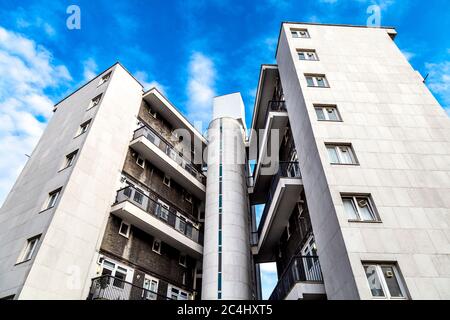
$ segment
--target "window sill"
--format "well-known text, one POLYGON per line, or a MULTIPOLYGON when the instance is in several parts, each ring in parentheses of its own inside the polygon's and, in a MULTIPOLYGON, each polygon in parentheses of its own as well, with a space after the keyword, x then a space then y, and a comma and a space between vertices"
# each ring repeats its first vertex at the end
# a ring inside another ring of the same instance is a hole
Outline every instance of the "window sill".
POLYGON ((38 214, 40 214, 50 210, 54 208, 56 206, 51 206, 53 207, 50 207, 40 211, 38 214))
POLYGON ((67 169, 71 168, 73 165, 71 165, 66 167, 65 167, 59 170, 57 173, 59 173, 66 170, 67 169))
POLYGON ((307 85, 307 87, 312 88, 325 88, 323 89, 327 88, 330 88, 330 86, 315 86, 307 85))
POLYGON ((341 120, 323 120, 319 119, 316 121, 323 122, 334 122, 341 123, 345 121, 341 120))
POLYGON ((23 264, 32 260, 32 258, 30 258, 30 259, 15 263, 14 266, 22 265, 23 264))
POLYGON ((353 164, 349 164, 333 163, 329 163, 333 166, 360 166, 360 164, 358 163, 353 164))
POLYGON ((74 139, 75 139, 81 136, 87 132, 88 131, 81 133, 75 136, 74 139))
POLYGON ((356 220, 348 220, 349 223, 356 223, 363 224, 361 223, 374 224, 380 224, 384 223, 380 220, 372 221, 356 220))

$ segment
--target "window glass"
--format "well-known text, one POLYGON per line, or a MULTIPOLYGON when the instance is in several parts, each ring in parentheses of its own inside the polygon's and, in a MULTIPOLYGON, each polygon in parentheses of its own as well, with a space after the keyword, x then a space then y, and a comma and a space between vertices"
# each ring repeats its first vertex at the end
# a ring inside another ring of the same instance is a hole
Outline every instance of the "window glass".
POLYGON ((333 163, 339 163, 339 160, 337 152, 335 147, 333 146, 327 146, 327 150, 330 158, 330 162, 333 163))
POLYGON ((404 297, 401 289, 395 274, 394 269, 392 266, 382 266, 381 268, 391 297, 404 297))
POLYGON ((326 108, 326 109, 328 116, 329 120, 339 120, 337 115, 337 111, 336 108, 326 108))
POLYGON ((324 79, 320 77, 318 77, 317 79, 316 77, 317 85, 317 86, 321 87, 325 87, 326 86, 325 83, 324 79))
POLYGON ((371 292, 372 292, 372 296, 377 297, 384 297, 385 295, 378 275, 376 270, 376 266, 372 265, 366 265, 368 266, 364 266, 365 271, 371 292))
POLYGON ((318 120, 326 120, 324 113, 322 108, 317 108, 315 109, 318 120))
POLYGON ((306 60, 305 53, 303 52, 299 52, 298 55, 299 55, 299 59, 302 60, 306 60))
POLYGON ((361 215, 361 220, 370 221, 376 220, 375 219, 372 210, 370 207, 369 200, 366 198, 356 198, 357 203, 360 215, 361 215))
POLYGON ((347 214, 349 220, 358 220, 358 216, 356 208, 354 205, 353 200, 352 198, 343 198, 343 202, 344 208, 347 214))
POLYGON ((307 82, 308 86, 315 86, 313 78, 308 76, 309 77, 306 77, 307 82))
POLYGON ((346 146, 339 146, 340 153, 341 157, 341 159, 340 163, 345 164, 351 164, 353 163, 353 159, 350 148, 346 146))

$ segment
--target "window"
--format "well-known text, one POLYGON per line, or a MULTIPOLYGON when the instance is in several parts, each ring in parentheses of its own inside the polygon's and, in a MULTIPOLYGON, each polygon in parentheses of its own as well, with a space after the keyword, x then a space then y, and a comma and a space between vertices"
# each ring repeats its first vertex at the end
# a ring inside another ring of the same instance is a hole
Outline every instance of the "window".
POLYGON ((17 262, 17 263, 21 263, 30 260, 33 256, 33 255, 36 250, 38 243, 40 239, 41 235, 37 235, 27 240, 27 242, 17 262))
POLYGON ((171 185, 171 178, 165 175, 163 179, 163 183, 167 186, 170 187, 171 185))
POLYGON ((159 254, 161 254, 161 241, 156 239, 155 238, 153 242, 152 249, 153 251, 159 254))
POLYGON ((342 195, 342 199, 344 207, 344 209, 347 214, 349 221, 380 221, 377 215, 372 201, 370 195, 342 195))
POLYGON ((58 189, 53 191, 49 193, 48 198, 43 209, 44 210, 46 210, 52 208, 56 205, 58 199, 62 188, 60 188, 58 189))
POLYGON ((293 38, 310 38, 310 37, 309 33, 307 29, 291 29, 291 34, 293 38))
POLYGON ((329 84, 325 76, 326 75, 305 75, 308 87, 317 87, 328 88, 329 86, 329 84))
POLYGON ((99 82, 98 86, 102 85, 104 83, 108 82, 111 76, 111 73, 113 72, 110 72, 102 76, 99 82))
POLYGON ((159 281, 158 279, 147 275, 145 275, 145 277, 143 287, 145 289, 143 293, 143 297, 147 300, 157 300, 158 285, 159 281))
POLYGON ((77 133, 76 137, 85 133, 88 129, 90 125, 91 121, 91 119, 88 120, 80 125, 79 129, 77 133))
POLYGON ((130 225, 127 223, 123 221, 122 221, 119 228, 119 234, 127 238, 129 237, 130 231, 130 225))
POLYGON ((353 149, 351 145, 337 144, 326 144, 326 146, 330 160, 331 165, 332 164, 341 164, 345 165, 354 164, 352 165, 358 164, 357 160, 354 153, 353 149))
POLYGON ((101 94, 97 95, 95 98, 94 97, 91 101, 88 107, 88 110, 98 105, 99 104, 103 94, 101 94))
POLYGON ((314 106, 318 121, 341 121, 341 119, 340 115, 336 106, 325 106, 319 105, 321 106, 314 106))
POLYGON ((158 199, 157 210, 156 210, 159 217, 160 218, 166 221, 168 221, 169 217, 169 205, 158 199))
POLYGON ((168 297, 174 300, 188 300, 189 296, 190 295, 186 292, 178 288, 171 285, 169 285, 168 288, 168 297))
POLYGON ((62 169, 68 168, 68 167, 72 166, 75 161, 78 150, 75 151, 67 155, 66 156, 64 164, 62 169))
POLYGON ((140 167, 145 168, 145 160, 139 156, 137 156, 137 158, 136 162, 140 167))
POLYGON ((407 295, 405 286, 401 278, 401 276, 395 264, 383 264, 363 263, 363 265, 368 282, 373 298, 390 299, 407 299, 407 295))
POLYGON ((185 200, 190 203, 192 203, 192 196, 191 194, 186 192, 184 195, 185 200))
POLYGON ((179 264, 185 267, 187 266, 186 254, 185 256, 185 254, 181 254, 180 252, 179 259, 179 264))
POLYGON ((157 117, 157 112, 153 110, 153 109, 149 107, 149 113, 152 117, 156 119, 157 117))
POLYGON ((317 54, 315 50, 299 49, 298 51, 297 49, 298 56, 300 60, 318 61, 318 58, 317 54))

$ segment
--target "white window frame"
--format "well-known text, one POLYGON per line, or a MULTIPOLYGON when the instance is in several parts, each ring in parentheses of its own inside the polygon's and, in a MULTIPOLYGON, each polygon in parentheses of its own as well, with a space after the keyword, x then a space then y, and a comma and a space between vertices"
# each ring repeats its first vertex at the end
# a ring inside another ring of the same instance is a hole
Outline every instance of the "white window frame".
POLYGON ((112 71, 109 71, 109 72, 103 75, 100 79, 98 86, 100 86, 105 83, 109 81, 111 77, 112 73, 112 71))
POLYGON ((314 105, 314 107, 318 121, 327 121, 338 122, 342 122, 342 119, 338 109, 336 105, 314 105), (334 110, 337 117, 337 119, 331 119, 329 116, 329 114, 328 109, 332 109, 334 110), (324 119, 319 119, 319 117, 317 114, 317 110, 321 110, 324 116, 324 119))
POLYGON ((24 247, 21 252, 17 261, 16 264, 25 262, 31 260, 33 257, 40 240, 41 234, 35 236, 28 239, 27 240, 24 247))
POLYGON ((143 288, 148 291, 143 291, 142 296, 147 300, 157 300, 158 294, 159 283, 159 279, 155 277, 145 274, 143 286, 143 288), (157 290, 153 291, 150 289, 152 281, 154 283, 156 283, 156 289, 157 290), (148 284, 149 282, 150 284, 150 285, 147 289, 146 286, 146 280, 148 284))
POLYGON ((169 176, 165 175, 164 174, 163 180, 163 184, 167 186, 167 187, 171 187, 171 178, 169 176), (167 180, 168 182, 165 181, 167 180))
MULTIPOLYGON (((348 221, 353 222, 380 222, 380 219, 374 205, 370 195, 352 194, 341 194, 341 199, 344 203, 344 199, 351 199, 353 208, 356 209, 357 219, 348 219, 348 221), (372 220, 364 220, 362 219, 362 215, 360 211, 358 203, 357 198, 364 198, 367 202, 367 204, 373 218, 372 220)), ((344 208, 344 212, 345 211, 345 207, 343 203, 344 208)), ((347 212, 344 213, 348 216, 347 212)))
POLYGON ((306 74, 305 73, 305 78, 307 82, 307 86, 313 88, 330 88, 329 82, 328 81, 325 75, 306 74), (318 85, 319 81, 319 79, 323 79, 324 86, 322 86, 318 85), (311 78, 313 82, 313 85, 308 84, 308 78, 311 78))
POLYGON ((316 50, 310 49, 297 49, 297 54, 300 61, 319 61, 319 59, 316 50), (300 54, 303 54, 305 57, 305 59, 301 59, 300 54))
POLYGON ((92 99, 91 100, 87 109, 87 110, 91 110, 90 109, 95 107, 100 104, 103 94, 104 93, 101 93, 99 94, 92 99))
POLYGON ((70 167, 75 163, 76 157, 78 153, 78 150, 76 150, 66 155, 63 167, 60 169, 62 170, 70 167))
POLYGON ((157 239, 153 239, 152 247, 152 251, 156 253, 161 255, 161 248, 162 244, 161 240, 157 239), (155 249, 155 243, 159 243, 159 249, 155 249))
POLYGON ((351 144, 339 144, 327 143, 325 144, 327 151, 327 153, 329 158, 330 164, 335 165, 359 165, 356 155, 353 148, 351 144), (334 149, 336 153, 338 160, 338 162, 332 162, 332 160, 329 154, 329 149, 334 149), (344 159, 343 153, 346 153, 344 152, 348 152, 352 161, 353 162, 349 163, 344 162, 345 157, 344 159), (343 151, 343 148, 346 148, 347 151, 343 151))
MULTIPOLYGON (((381 285, 383 291, 385 295, 384 297, 377 297, 372 295, 372 299, 381 300, 408 300, 408 295, 404 281, 404 280, 399 271, 396 263, 382 263, 362 262, 363 269, 367 266, 375 267, 376 272, 381 285), (392 297, 388 286, 383 272, 381 267, 391 267, 394 272, 394 276, 399 286, 401 292, 403 296, 401 297, 392 297)), ((371 292, 370 285, 368 282, 367 275, 364 269, 364 273, 366 276, 367 284, 370 292, 371 292)))
POLYGON ((180 253, 179 256, 179 265, 184 266, 182 267, 187 267, 187 255, 182 253, 180 253), (183 264, 183 260, 184 258, 184 262, 183 264))
POLYGON ((167 293, 167 297, 173 299, 172 296, 172 289, 178 290, 178 294, 176 294, 177 297, 178 298, 173 300, 191 300, 191 294, 187 291, 180 289, 180 288, 170 284, 168 286, 167 293), (185 297, 186 295, 186 299, 178 299, 183 293, 185 297))
POLYGON ((142 168, 146 169, 145 168, 145 159, 138 155, 136 159, 136 164, 142 168), (142 161, 142 164, 141 164, 138 162, 142 161))
POLYGON ((310 35, 308 29, 290 29, 292 39, 293 38, 301 38, 305 39, 306 38, 310 38, 310 35), (302 34, 303 33, 305 34, 302 34))
POLYGON ((118 233, 123 236, 127 238, 129 238, 131 226, 130 224, 125 222, 126 221, 121 221, 121 223, 119 227, 119 231, 118 233), (127 226, 127 230, 126 233, 121 232, 123 224, 124 225, 127 226))
POLYGON ((77 137, 87 132, 88 131, 91 124, 92 119, 90 119, 80 124, 80 125, 78 129, 77 135, 75 136, 77 137))
POLYGON ((55 207, 58 202, 62 189, 62 187, 59 188, 54 190, 49 193, 48 194, 47 199, 44 206, 42 211, 48 210, 54 207, 55 207))

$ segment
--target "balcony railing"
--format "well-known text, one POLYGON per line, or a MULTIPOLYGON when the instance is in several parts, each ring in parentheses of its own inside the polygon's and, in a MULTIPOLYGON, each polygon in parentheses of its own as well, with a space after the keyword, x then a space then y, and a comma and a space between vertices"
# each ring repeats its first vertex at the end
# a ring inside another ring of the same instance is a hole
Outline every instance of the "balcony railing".
POLYGON ((283 100, 280 101, 272 100, 268 102, 268 109, 271 111, 280 112, 287 111, 286 106, 286 102, 283 100))
POLYGON ((321 270, 319 260, 317 256, 294 256, 286 269, 283 273, 278 282, 269 299, 270 300, 281 300, 285 299, 288 294, 297 282, 310 282, 323 283, 323 279, 321 270))
POLYGON ((267 201, 264 208, 258 228, 258 233, 260 237, 261 235, 262 229, 264 225, 271 203, 279 181, 282 178, 301 178, 300 168, 298 162, 280 162, 277 173, 273 176, 269 190, 268 189, 267 201))
POLYGON ((116 204, 126 201, 130 202, 137 206, 146 212, 152 215, 173 228, 195 242, 200 243, 203 241, 203 235, 199 228, 195 226, 190 222, 186 220, 187 215, 174 208, 170 207, 168 208, 162 204, 146 195, 142 192, 132 187, 128 186, 118 191, 116 198, 116 204))
POLYGON ((87 300, 171 300, 170 298, 159 294, 146 288, 140 287, 115 277, 108 275, 105 275, 92 279, 91 286, 87 300))
POLYGON ((182 155, 181 155, 179 151, 175 149, 173 145, 166 140, 158 133, 152 128, 148 126, 144 125, 136 130, 133 136, 133 140, 143 136, 149 141, 156 146, 161 150, 196 179, 204 185, 206 181, 206 178, 204 174, 200 172, 195 168, 195 164, 189 159, 182 155))

